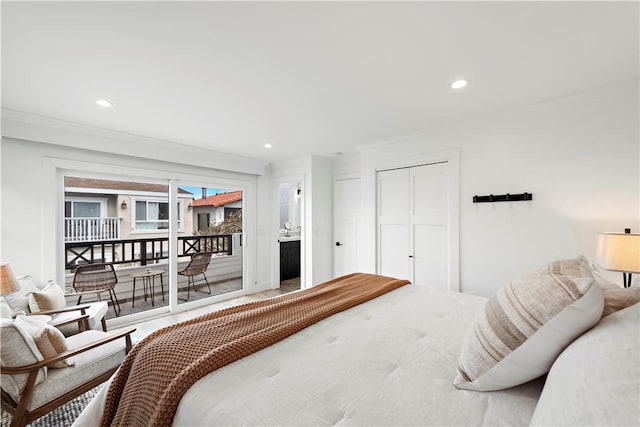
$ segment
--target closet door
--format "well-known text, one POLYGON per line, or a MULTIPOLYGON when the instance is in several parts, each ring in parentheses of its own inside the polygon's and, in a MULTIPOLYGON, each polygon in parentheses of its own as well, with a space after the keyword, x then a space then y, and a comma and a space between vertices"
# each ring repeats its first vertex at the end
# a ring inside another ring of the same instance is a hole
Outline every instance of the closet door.
POLYGON ((378 250, 378 274, 411 280, 409 250, 410 246, 409 241, 410 232, 409 221, 410 194, 409 183, 409 168, 381 171, 377 173, 378 250))
POLYGON ((378 270, 379 274, 408 279, 417 285, 427 285, 449 290, 448 266, 450 262, 448 257, 449 245, 449 199, 448 166, 446 162, 377 172, 378 245, 378 270))
POLYGON ((410 221, 411 263, 413 283, 421 285, 427 285, 447 289, 448 243, 448 196, 447 163, 441 163, 410 168, 410 221))

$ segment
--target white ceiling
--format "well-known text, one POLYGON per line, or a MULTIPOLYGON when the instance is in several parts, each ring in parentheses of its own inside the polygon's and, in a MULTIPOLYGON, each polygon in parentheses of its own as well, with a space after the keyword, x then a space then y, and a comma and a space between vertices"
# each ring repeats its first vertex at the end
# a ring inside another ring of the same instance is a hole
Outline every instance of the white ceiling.
POLYGON ((271 161, 313 154, 324 156, 354 152, 357 146, 605 86, 639 79, 639 2, 413 2, 405 3, 331 2, 259 3, 239 2, 83 2, 2 2, 2 108, 271 161), (463 77, 471 81, 467 88, 457 91, 448 88, 451 81, 463 77), (105 110, 93 102, 100 97, 112 101, 115 107, 105 110), (275 146, 269 150, 262 148, 267 141, 275 146))

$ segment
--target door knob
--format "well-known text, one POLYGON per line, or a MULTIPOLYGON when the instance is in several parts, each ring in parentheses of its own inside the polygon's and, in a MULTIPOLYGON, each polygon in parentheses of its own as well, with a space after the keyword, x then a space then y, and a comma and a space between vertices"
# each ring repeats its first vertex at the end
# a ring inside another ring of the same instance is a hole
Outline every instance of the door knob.
POLYGON ((342 246, 342 243, 338 242, 336 242, 335 245, 338 246, 342 246))

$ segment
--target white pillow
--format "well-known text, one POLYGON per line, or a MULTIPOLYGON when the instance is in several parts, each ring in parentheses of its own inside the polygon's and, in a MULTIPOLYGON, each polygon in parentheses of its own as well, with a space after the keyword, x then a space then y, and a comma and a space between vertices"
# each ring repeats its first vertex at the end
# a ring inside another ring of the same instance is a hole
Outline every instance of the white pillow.
POLYGON ((578 338, 561 353, 551 368, 530 424, 540 426, 559 425, 585 426, 590 425, 605 426, 609 425, 624 426, 639 425, 640 418, 640 304, 636 304, 605 317, 593 328, 578 338))
POLYGON ((28 312, 29 310, 28 294, 34 291, 38 291, 40 290, 32 276, 28 275, 24 275, 16 278, 20 287, 18 291, 4 296, 7 303, 14 312, 19 312, 21 311, 28 312))
POLYGON ((597 286, 586 258, 580 257, 576 259, 555 261, 501 288, 487 303, 464 340, 454 381, 455 386, 462 389, 481 391, 492 391, 516 386, 545 374, 561 351, 576 338, 599 321, 603 310, 603 297, 601 288, 597 286))

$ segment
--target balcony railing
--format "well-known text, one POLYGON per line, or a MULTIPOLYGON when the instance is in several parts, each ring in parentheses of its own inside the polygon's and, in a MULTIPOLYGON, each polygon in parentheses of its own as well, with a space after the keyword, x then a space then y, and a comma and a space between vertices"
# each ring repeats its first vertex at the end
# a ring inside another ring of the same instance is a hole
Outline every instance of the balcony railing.
POLYGON ((116 240, 122 238, 122 218, 114 217, 102 217, 100 218, 65 218, 65 242, 84 242, 93 241, 116 240))
MULTIPOLYGON (((65 242, 65 268, 72 271, 77 265, 91 263, 109 262, 115 264, 123 264, 132 263, 143 266, 154 263, 168 258, 168 237, 118 240, 108 240, 85 242, 65 242)), ((178 237, 178 257, 187 256, 197 252, 210 251, 218 255, 232 255, 232 234, 208 235, 184 236, 178 237)))

